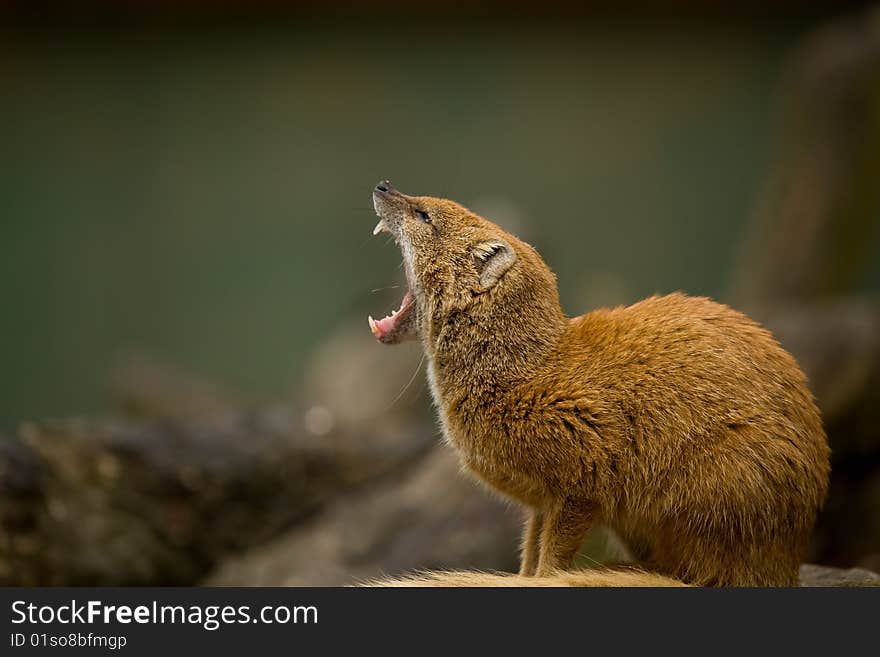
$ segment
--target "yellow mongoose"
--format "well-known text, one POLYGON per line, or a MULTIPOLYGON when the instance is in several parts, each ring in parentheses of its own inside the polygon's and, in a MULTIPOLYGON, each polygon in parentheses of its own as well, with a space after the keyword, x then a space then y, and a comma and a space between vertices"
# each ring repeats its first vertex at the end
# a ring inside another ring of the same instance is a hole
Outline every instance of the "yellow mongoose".
MULTIPOLYGON (((369 324, 378 341, 390 344, 409 338, 421 339, 427 358, 429 382, 447 441, 457 450, 466 469, 502 495, 523 505, 529 512, 523 538, 520 576, 504 580, 515 585, 529 582, 524 577, 554 577, 547 582, 565 585, 659 585, 680 582, 696 585, 796 585, 799 565, 817 512, 825 496, 829 473, 829 450, 819 414, 799 366, 768 332, 742 314, 708 299, 675 294, 651 297, 631 306, 596 310, 571 319, 561 311, 555 277, 532 247, 451 200, 403 195, 384 180, 372 191, 379 222, 373 232, 390 231, 402 251, 408 289, 398 312, 369 324), (600 521, 620 534, 644 568, 657 572, 565 573, 590 526, 600 521)), ((499 584, 501 576, 452 573, 431 575, 407 582, 435 585, 499 584)))

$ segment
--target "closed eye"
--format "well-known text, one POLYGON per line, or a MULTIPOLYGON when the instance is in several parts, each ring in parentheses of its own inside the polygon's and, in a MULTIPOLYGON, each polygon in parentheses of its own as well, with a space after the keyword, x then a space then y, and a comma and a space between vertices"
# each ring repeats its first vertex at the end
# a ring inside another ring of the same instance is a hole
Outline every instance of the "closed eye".
POLYGON ((431 223, 431 219, 428 213, 424 211, 419 209, 415 209, 414 212, 424 223, 429 224, 431 223))

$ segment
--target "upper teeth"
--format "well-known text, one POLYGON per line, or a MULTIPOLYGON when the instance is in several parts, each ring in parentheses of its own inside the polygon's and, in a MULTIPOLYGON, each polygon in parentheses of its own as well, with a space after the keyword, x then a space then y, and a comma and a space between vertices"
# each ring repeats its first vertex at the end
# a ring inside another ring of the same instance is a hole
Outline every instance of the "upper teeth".
POLYGON ((383 231, 385 227, 382 219, 380 219, 373 230, 372 233, 375 237, 379 232, 383 231))

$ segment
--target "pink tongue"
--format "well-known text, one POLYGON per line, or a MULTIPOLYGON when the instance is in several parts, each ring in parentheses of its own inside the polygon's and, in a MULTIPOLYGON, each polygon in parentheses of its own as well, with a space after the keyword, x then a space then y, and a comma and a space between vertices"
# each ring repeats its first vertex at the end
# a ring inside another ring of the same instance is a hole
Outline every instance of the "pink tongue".
POLYGON ((401 304, 400 309, 396 311, 391 315, 379 320, 371 320, 371 329, 376 337, 382 337, 394 330, 399 316, 409 305, 412 301, 412 296, 410 291, 408 290, 401 304))
POLYGON ((396 322, 396 316, 389 316, 375 322, 377 328, 383 335, 388 333, 393 329, 396 322))
POLYGON ((385 335, 394 330, 394 327, 397 323, 397 319, 412 301, 412 292, 407 290, 402 302, 400 304, 400 310, 397 310, 389 316, 379 320, 376 320, 376 331, 381 335, 385 335))

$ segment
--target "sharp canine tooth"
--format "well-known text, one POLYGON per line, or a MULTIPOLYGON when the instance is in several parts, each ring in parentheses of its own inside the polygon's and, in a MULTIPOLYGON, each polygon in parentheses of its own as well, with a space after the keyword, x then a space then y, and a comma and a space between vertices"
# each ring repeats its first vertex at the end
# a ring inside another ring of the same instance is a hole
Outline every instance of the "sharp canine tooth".
POLYGON ((374 228, 372 234, 375 236, 384 229, 384 227, 383 221, 380 217, 380 219, 374 228))

